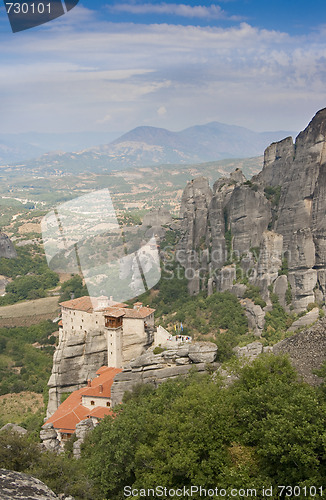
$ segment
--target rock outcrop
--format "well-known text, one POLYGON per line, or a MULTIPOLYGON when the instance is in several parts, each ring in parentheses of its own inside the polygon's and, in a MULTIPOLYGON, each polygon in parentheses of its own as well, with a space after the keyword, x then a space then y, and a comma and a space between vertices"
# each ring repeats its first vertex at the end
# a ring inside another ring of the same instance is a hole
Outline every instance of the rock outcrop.
POLYGON ((172 223, 172 217, 170 213, 167 209, 161 208, 157 210, 153 210, 146 214, 145 215, 143 219, 143 226, 152 227, 157 227, 165 225, 172 223))
POLYGON ((262 298, 270 305, 270 292, 275 292, 284 308, 290 306, 298 314, 317 299, 320 305, 325 301, 326 291, 326 108, 317 113, 304 131, 299 134, 294 144, 291 136, 270 146, 265 150, 263 170, 248 182, 239 169, 228 178, 218 179, 211 190, 207 180, 202 177, 189 182, 183 194, 181 208, 181 235, 177 254, 178 260, 185 269, 190 293, 195 294, 205 288, 210 294, 215 290, 231 289, 235 283, 248 283, 260 287, 262 298))
POLYGON ((326 362, 326 319, 322 319, 308 329, 302 331, 284 340, 273 346, 273 354, 288 354, 293 365, 301 376, 304 381, 312 385, 319 385, 323 380, 315 374, 315 371, 321 368, 322 364, 326 362))
POLYGON ((0 233, 0 258, 2 257, 10 259, 12 258, 16 258, 17 254, 13 244, 10 239, 7 235, 1 232, 0 233))
POLYGON ((264 347, 261 342, 256 341, 258 342, 253 342, 243 347, 238 347, 234 348, 234 351, 236 355, 239 359, 243 359, 246 362, 250 362, 257 358, 260 354, 272 352, 272 347, 264 347))
POLYGON ((90 419, 83 420, 76 425, 76 429, 75 434, 77 439, 73 444, 73 454, 75 458, 79 459, 81 456, 81 447, 88 433, 92 431, 95 427, 95 425, 93 421, 93 419, 89 418, 90 419))
POLYGON ((208 342, 197 342, 195 343, 183 344, 168 348, 161 353, 154 355, 153 352, 149 352, 137 358, 127 367, 115 377, 111 390, 112 406, 120 403, 125 392, 130 391, 137 385, 143 383, 149 383, 155 386, 169 379, 187 375, 190 369, 194 369, 203 374, 207 368, 207 364, 211 364, 216 369, 218 365, 215 362, 217 351, 217 347, 214 343, 208 342))
POLYGON ((3 500, 55 500, 60 498, 42 482, 34 477, 19 472, 11 471, 4 469, 0 469, 0 498, 3 500))
POLYGON ((40 432, 40 438, 45 449, 49 451, 56 452, 60 451, 60 441, 59 441, 57 432, 54 428, 53 424, 52 423, 48 423, 43 426, 40 432))
POLYGON ((53 358, 52 374, 48 383, 49 388, 49 399, 47 413, 48 418, 53 414, 61 403, 61 394, 71 392, 87 385, 87 381, 94 378, 98 369, 108 363, 107 348, 107 340, 104 332, 91 330, 86 332, 76 333, 74 336, 60 335, 58 345, 53 358))
POLYGON ((0 432, 13 432, 17 433, 21 435, 26 435, 28 431, 24 428, 16 424, 12 423, 8 423, 1 427, 0 432))

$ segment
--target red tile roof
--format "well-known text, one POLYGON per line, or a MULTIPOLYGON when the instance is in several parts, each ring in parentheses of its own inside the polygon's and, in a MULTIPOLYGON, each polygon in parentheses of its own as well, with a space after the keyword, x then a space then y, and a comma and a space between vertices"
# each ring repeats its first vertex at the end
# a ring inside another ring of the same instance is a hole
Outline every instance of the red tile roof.
POLYGON ((107 415, 112 411, 107 407, 96 407, 91 411, 82 404, 82 395, 96 397, 94 396, 109 398, 111 394, 111 388, 115 376, 123 370, 120 369, 102 366, 98 371, 99 376, 91 381, 91 387, 85 387, 75 391, 62 403, 56 411, 45 423, 53 423, 54 428, 64 433, 74 434, 77 423, 87 418, 88 415, 95 416, 98 418, 104 418, 99 415, 107 415), (100 394, 100 384, 103 388, 103 392, 100 394))
POLYGON ((94 409, 89 413, 88 413, 87 417, 95 417, 101 419, 108 415, 112 415, 113 414, 112 410, 108 407, 97 407, 94 409))
MULTIPOLYGON (((129 309, 127 304, 123 303, 112 303, 109 307, 105 307, 97 309, 98 300, 100 299, 93 297, 85 296, 82 297, 66 301, 59 304, 61 306, 68 309, 76 310, 91 313, 96 309, 97 312, 108 312, 113 311, 117 313, 117 309, 123 315, 128 310, 128 314, 135 309, 129 309)), ((142 307, 138 312, 144 309, 143 314, 145 314, 145 310, 152 311, 145 315, 147 316, 156 310, 151 309, 142 307)), ((138 316, 127 316, 130 317, 138 317, 138 316)), ((140 318, 144 316, 139 316, 140 318)))
POLYGON ((59 304, 61 306, 65 308, 83 311, 86 312, 93 312, 93 302, 91 301, 95 300, 87 296, 83 296, 85 297, 82 297, 66 301, 59 304))
POLYGON ((148 307, 142 307, 138 309, 134 309, 124 308, 125 309, 114 307, 109 307, 104 310, 105 315, 107 316, 118 317, 122 316, 125 318, 129 318, 144 319, 149 316, 156 311, 155 310, 148 307))

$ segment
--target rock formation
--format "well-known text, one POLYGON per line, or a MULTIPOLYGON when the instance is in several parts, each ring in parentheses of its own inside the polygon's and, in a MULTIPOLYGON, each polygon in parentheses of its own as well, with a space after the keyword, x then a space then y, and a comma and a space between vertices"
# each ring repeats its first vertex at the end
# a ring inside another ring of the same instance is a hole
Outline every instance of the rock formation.
POLYGON ((13 244, 7 235, 1 232, 0 233, 0 258, 2 257, 10 259, 12 258, 16 258, 17 254, 13 244))
POLYGON ((302 331, 284 340, 273 346, 273 354, 288 354, 291 362, 303 379, 306 382, 312 385, 319 385, 323 380, 315 374, 315 371, 321 368, 322 364, 326 362, 326 319, 324 318, 308 329, 302 331))
POLYGON ((54 500, 60 498, 52 492, 43 482, 31 476, 19 472, 9 471, 4 469, 0 469, 0 498, 4 500, 54 500))
POLYGON ((87 385, 87 381, 94 378, 97 370, 102 366, 107 364, 107 340, 105 335, 99 330, 95 331, 90 330, 86 332, 77 333, 73 336, 69 336, 61 335, 53 359, 52 373, 48 384, 49 388, 49 399, 47 411, 47 417, 50 417, 56 410, 61 402, 61 394, 71 392, 87 385))
POLYGON ((195 367, 198 372, 204 373, 207 367, 207 363, 217 367, 214 362, 216 358, 217 351, 217 347, 214 343, 208 342, 198 342, 169 348, 158 354, 154 355, 153 352, 149 352, 137 358, 127 367, 115 377, 111 390, 112 406, 118 404, 122 401, 123 395, 126 391, 131 391, 134 386, 143 383, 149 383, 155 386, 169 379, 187 375, 190 369, 195 367))
POLYGON ((181 206, 181 235, 177 254, 178 260, 185 268, 190 294, 196 294, 204 288, 210 293, 214 290, 232 289, 235 284, 248 283, 260 288, 263 299, 270 305, 270 292, 276 293, 283 307, 291 306, 296 313, 306 310, 309 303, 317 302, 321 305, 325 300, 326 286, 326 108, 317 113, 305 130, 298 135, 294 144, 291 137, 270 145, 265 152, 263 170, 248 182, 239 169, 228 178, 219 179, 211 190, 207 180, 201 177, 188 183, 183 194, 181 206))
POLYGON ((157 227, 172 223, 172 217, 170 213, 167 209, 161 208, 157 210, 153 210, 146 214, 145 215, 143 219, 143 226, 153 227, 157 227))

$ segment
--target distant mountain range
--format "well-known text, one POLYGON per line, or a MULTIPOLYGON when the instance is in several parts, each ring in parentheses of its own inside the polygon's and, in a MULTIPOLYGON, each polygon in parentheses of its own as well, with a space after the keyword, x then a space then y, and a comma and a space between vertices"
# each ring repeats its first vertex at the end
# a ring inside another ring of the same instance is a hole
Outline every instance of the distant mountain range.
POLYGON ((66 133, 45 133, 33 132, 13 134, 0 134, 0 164, 5 164, 29 160, 40 156, 51 151, 60 151, 64 152, 71 151, 77 151, 98 145, 99 143, 110 142, 121 135, 121 133, 98 132, 94 132, 84 131, 86 132, 66 133))
MULTIPOLYGON (((84 148, 77 152, 71 153, 54 152, 45 154, 35 159, 26 161, 19 165, 19 169, 24 168, 26 173, 42 174, 57 173, 57 174, 91 172, 106 172, 134 167, 164 164, 187 164, 213 161, 230 158, 243 158, 261 155, 269 144, 290 135, 296 135, 296 132, 280 131, 258 133, 242 127, 228 125, 217 122, 212 122, 205 125, 197 125, 178 132, 174 132, 160 128, 145 126, 138 127, 106 144, 93 147, 88 147, 86 139, 84 148)), ((0 160, 1 158, 1 144, 0 146, 0 160)))

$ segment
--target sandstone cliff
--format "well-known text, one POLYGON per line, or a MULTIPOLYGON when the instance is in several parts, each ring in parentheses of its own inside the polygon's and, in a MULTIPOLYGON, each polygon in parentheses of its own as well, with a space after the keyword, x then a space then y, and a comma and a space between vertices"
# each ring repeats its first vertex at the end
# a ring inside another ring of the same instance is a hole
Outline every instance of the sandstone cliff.
POLYGON ((211 190, 207 180, 203 178, 193 179, 185 189, 181 203, 182 233, 177 252, 179 262, 185 267, 190 293, 196 294, 204 288, 209 291, 231 289, 242 283, 258 286, 265 301, 270 305, 270 292, 276 293, 282 305, 286 307, 291 305, 294 312, 302 312, 311 302, 324 303, 326 287, 326 108, 317 113, 305 130, 298 135, 295 142, 289 137, 268 147, 265 152, 263 170, 248 182, 238 169, 228 178, 219 179, 211 190))

